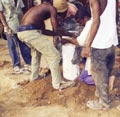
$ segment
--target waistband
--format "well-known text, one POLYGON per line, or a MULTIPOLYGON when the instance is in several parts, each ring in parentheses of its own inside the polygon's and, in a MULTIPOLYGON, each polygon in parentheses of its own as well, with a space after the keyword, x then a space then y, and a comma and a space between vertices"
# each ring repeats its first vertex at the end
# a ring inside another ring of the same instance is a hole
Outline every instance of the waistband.
POLYGON ((26 25, 24 26, 19 26, 17 30, 19 32, 25 31, 28 30, 41 30, 39 29, 35 26, 31 25, 26 25))

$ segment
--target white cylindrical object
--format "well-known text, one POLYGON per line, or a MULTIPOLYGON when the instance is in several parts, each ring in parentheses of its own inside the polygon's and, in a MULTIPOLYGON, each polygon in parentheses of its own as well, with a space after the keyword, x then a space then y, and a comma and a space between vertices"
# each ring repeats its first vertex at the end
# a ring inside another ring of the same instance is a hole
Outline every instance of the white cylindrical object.
POLYGON ((73 64, 72 64, 71 60, 72 60, 75 49, 75 45, 71 44, 66 44, 62 46, 62 50, 63 64, 63 77, 66 79, 70 80, 74 80, 78 77, 80 73, 80 69, 79 65, 73 64))

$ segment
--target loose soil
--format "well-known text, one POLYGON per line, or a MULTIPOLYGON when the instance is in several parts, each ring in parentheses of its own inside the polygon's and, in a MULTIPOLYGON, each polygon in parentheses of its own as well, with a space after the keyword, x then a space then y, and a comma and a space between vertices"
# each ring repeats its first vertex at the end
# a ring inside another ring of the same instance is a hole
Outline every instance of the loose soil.
MULTIPOLYGON (((86 102, 91 99, 97 99, 94 95, 95 87, 94 85, 88 85, 82 82, 78 79, 75 87, 68 88, 61 91, 55 90, 52 88, 51 81, 51 75, 49 75, 45 78, 28 83, 24 85, 17 85, 19 81, 20 82, 28 79, 30 75, 21 74, 17 75, 11 74, 12 67, 11 62, 9 55, 6 41, 2 39, 0 39, 0 117, 52 117, 120 117, 120 112, 116 108, 117 105, 120 104, 120 100, 119 98, 117 99, 113 98, 113 105, 111 109, 106 111, 95 111, 90 109, 86 107, 86 102)), ((115 97, 116 94, 120 94, 120 77, 116 77, 114 84, 113 90, 111 92, 112 97, 115 97)), ((119 71, 118 69, 114 70, 115 71, 119 71)), ((23 66, 23 62, 22 60, 22 64, 23 66)))

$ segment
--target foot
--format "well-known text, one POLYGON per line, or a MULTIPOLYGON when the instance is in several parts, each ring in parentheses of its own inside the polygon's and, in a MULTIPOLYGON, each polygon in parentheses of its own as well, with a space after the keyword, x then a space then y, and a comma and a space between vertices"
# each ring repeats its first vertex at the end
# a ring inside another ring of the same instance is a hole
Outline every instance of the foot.
POLYGON ((31 82, 42 79, 43 78, 45 78, 40 75, 36 78, 28 80, 31 82))
POLYGON ((54 87, 54 89, 59 89, 60 91, 69 87, 71 87, 75 86, 76 82, 75 84, 75 81, 63 81, 59 84, 61 85, 57 87, 54 87))
POLYGON ((115 94, 114 97, 115 100, 120 100, 120 94, 115 94))
POLYGON ((31 66, 27 64, 26 63, 22 69, 23 73, 26 74, 30 74, 31 72, 31 66))
POLYGON ((66 88, 75 86, 76 82, 75 84, 75 81, 69 81, 62 83, 59 88, 61 90, 66 89, 66 88))
POLYGON ((105 105, 99 102, 101 101, 97 100, 91 100, 93 101, 88 101, 87 103, 87 107, 91 108, 89 109, 98 110, 106 110, 110 109, 111 106, 109 105, 105 105))
POLYGON ((23 73, 22 70, 22 68, 21 70, 19 66, 15 66, 13 69, 12 74, 22 74, 23 73))

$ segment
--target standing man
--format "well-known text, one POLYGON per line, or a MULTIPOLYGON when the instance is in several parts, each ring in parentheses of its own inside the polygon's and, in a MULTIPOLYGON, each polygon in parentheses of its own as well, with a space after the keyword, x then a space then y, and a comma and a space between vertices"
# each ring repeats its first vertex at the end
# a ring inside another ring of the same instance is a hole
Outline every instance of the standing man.
POLYGON ((94 79, 96 87, 95 95, 98 97, 98 100, 94 100, 90 101, 87 102, 87 106, 92 109, 96 110, 107 109, 111 107, 111 101, 109 95, 109 80, 114 63, 115 59, 115 45, 116 47, 118 43, 117 32, 116 11, 117 11, 116 4, 116 0, 89 0, 90 5, 91 9, 91 13, 92 17, 86 24, 84 29, 83 29, 87 35, 88 36, 84 35, 85 37, 81 36, 74 38, 70 41, 66 40, 63 40, 65 44, 66 43, 70 43, 77 44, 81 45, 81 43, 85 43, 85 49, 84 47, 83 57, 91 57, 91 69, 92 75, 94 79))
POLYGON ((23 0, 0 0, 0 19, 4 28, 4 30, 8 43, 9 52, 12 59, 12 63, 14 68, 14 73, 21 73, 20 66, 20 59, 19 48, 20 46, 21 53, 24 60, 27 65, 27 66, 31 64, 31 59, 30 50, 24 43, 19 40, 16 33, 17 33, 17 29, 19 25, 19 23, 21 19, 23 14, 22 9, 24 6, 23 2, 21 1, 23 0))
POLYGON ((52 35, 57 32, 57 27, 56 14, 57 16, 56 10, 53 6, 51 0, 41 0, 41 4, 37 6, 33 7, 26 13, 22 19, 21 24, 21 25, 18 30, 18 33, 19 39, 26 43, 27 45, 31 47, 32 51, 32 73, 30 78, 30 82, 39 78, 39 70, 41 54, 44 56, 47 61, 49 65, 52 77, 52 85, 54 89, 61 89, 69 87, 74 85, 74 82, 65 82, 63 83, 59 66, 60 58, 59 52, 56 49, 50 40, 47 39, 49 38, 45 35, 44 34, 52 35), (44 21, 49 18, 51 18, 51 23, 53 28, 53 32, 45 30, 45 26, 44 21))
POLYGON ((107 109, 111 107, 111 101, 109 98, 109 80, 114 63, 115 57, 115 47, 118 43, 117 35, 116 20, 116 0, 89 0, 90 3, 92 18, 91 17, 92 22, 90 31, 89 35, 88 40, 85 47, 84 56, 86 57, 90 56, 91 58, 91 68, 93 77, 95 82, 96 88, 95 94, 98 98, 100 100, 96 100, 88 101, 87 106, 92 109, 107 109))

